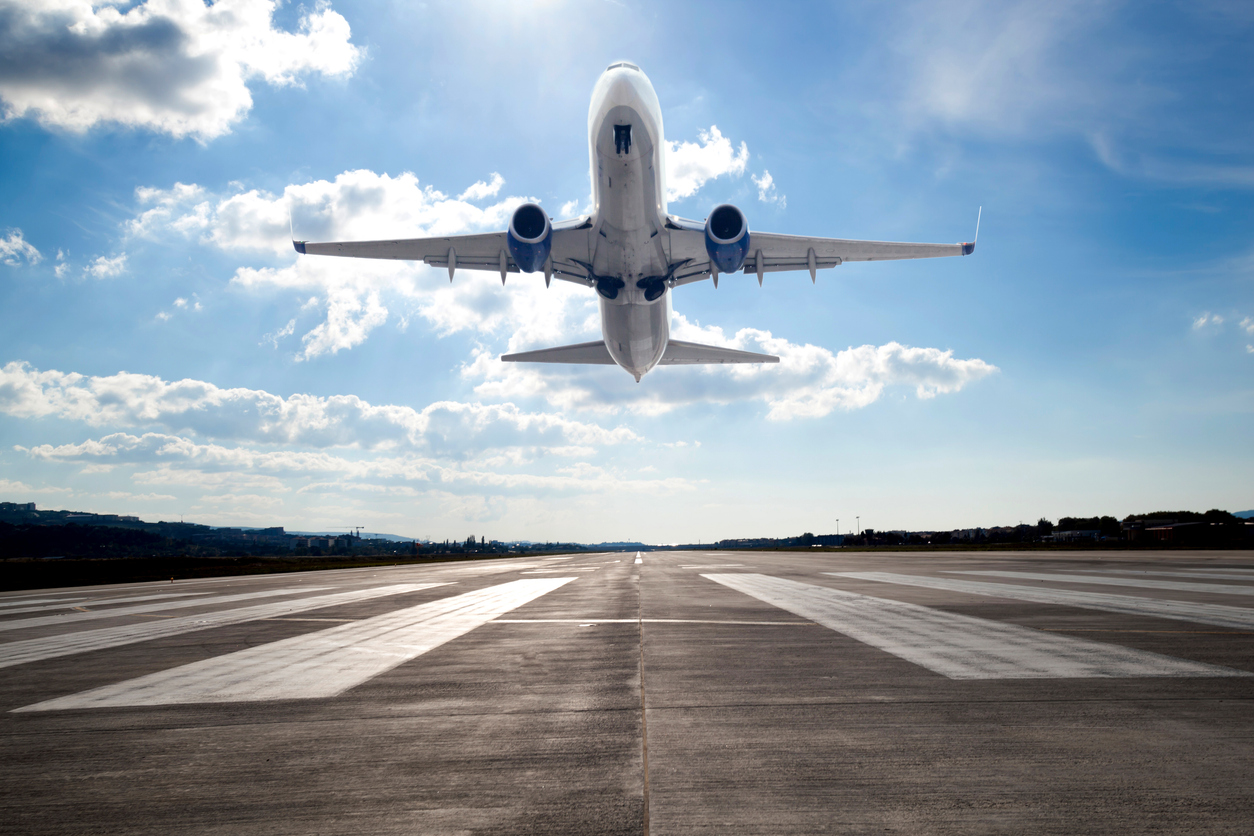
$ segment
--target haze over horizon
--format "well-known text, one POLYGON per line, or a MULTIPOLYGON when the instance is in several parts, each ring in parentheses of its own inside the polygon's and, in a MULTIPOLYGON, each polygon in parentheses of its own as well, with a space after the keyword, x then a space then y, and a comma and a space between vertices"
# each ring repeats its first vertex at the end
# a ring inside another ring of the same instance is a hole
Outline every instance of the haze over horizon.
POLYGON ((475 530, 500 540, 692 542, 850 529, 947 529, 1170 508, 1254 509, 1250 428, 1254 405, 1254 154, 1249 145, 1251 7, 1223 1, 1175 6, 963 2, 779 6, 549 3, 533 8, 486 2, 426 5, 173 0, 0 2, 0 149, 0 308, 0 500, 225 525, 321 529, 338 522, 438 541, 475 530), (669 212, 699 220, 721 201, 742 207, 752 230, 906 241, 969 241, 982 204, 979 246, 971 258, 857 265, 807 274, 736 275, 675 290, 674 337, 780 354, 778 367, 660 367, 637 384, 619 368, 502 365, 499 354, 599 338, 594 293, 537 276, 460 271, 451 285, 443 268, 296 257, 289 242, 288 207, 299 238, 371 238, 500 230, 517 203, 536 199, 557 219, 588 207, 587 101, 598 74, 622 58, 639 64, 656 86, 666 123, 669 212))

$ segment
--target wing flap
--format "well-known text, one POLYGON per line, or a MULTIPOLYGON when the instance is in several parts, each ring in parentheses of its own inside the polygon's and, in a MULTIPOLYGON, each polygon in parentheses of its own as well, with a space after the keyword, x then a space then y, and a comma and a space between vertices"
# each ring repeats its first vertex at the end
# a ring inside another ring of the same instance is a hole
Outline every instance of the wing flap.
POLYGON ((659 365, 714 364, 775 363, 780 362, 780 357, 728 348, 674 340, 670 340, 659 365))
POLYGON ((511 354, 501 356, 503 362, 535 362, 546 363, 616 365, 603 340, 591 342, 511 354))

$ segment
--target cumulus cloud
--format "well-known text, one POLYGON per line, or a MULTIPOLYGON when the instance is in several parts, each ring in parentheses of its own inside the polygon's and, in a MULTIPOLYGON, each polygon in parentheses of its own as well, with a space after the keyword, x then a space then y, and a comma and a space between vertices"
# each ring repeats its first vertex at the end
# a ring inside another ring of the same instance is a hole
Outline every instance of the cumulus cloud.
POLYGON ((752 182, 757 186, 759 200, 766 203, 777 204, 781 209, 786 207, 786 196, 778 192, 772 176, 768 170, 764 170, 762 176, 751 175, 752 182))
POLYGON ((336 353, 343 349, 348 349, 363 342, 372 330, 386 321, 388 312, 379 302, 378 293, 370 293, 365 300, 348 291, 338 289, 332 291, 328 304, 327 319, 304 336, 302 342, 304 346, 303 359, 311 359, 325 353, 336 353))
POLYGON ((1210 327, 1217 327, 1223 324, 1224 320, 1222 316, 1205 312, 1193 320, 1192 326, 1194 330, 1201 330, 1210 327))
POLYGON ((351 42, 348 22, 324 2, 301 16, 296 33, 275 29, 272 20, 278 0, 144 0, 131 4, 85 0, 0 0, 0 98, 7 118, 30 117, 46 126, 81 132, 103 123, 148 129, 178 137, 191 136, 204 140, 226 134, 253 106, 248 81, 259 78, 274 86, 296 85, 309 73, 339 78, 353 74, 361 53, 351 42))
POLYGON ((195 380, 167 381, 154 376, 122 372, 111 376, 89 377, 72 373, 37 370, 22 362, 11 362, 0 369, 0 413, 20 418, 52 417, 117 428, 161 427, 174 432, 189 431, 204 437, 267 444, 296 444, 314 448, 411 449, 453 455, 482 450, 520 446, 602 446, 640 438, 626 428, 609 429, 556 414, 524 412, 512 404, 467 404, 442 400, 421 410, 399 405, 374 405, 352 395, 322 397, 297 393, 286 398, 260 390, 220 388, 211 383, 195 380))
POLYGON ((823 417, 835 411, 859 409, 876 402, 889 387, 910 386, 921 400, 954 392, 997 371, 997 367, 978 359, 956 359, 952 350, 911 347, 892 342, 879 346, 864 345, 837 352, 811 344, 799 345, 757 329, 742 329, 729 339, 721 328, 698 326, 677 313, 671 332, 678 339, 773 354, 781 358, 780 364, 675 366, 653 374, 647 388, 636 385, 626 374, 594 367, 542 367, 498 363, 487 351, 480 351, 462 369, 463 376, 476 381, 475 393, 488 398, 540 397, 563 409, 582 409, 611 414, 623 410, 652 416, 695 403, 761 402, 767 406, 768 420, 823 417))
POLYGON ((342 493, 346 491, 396 492, 411 496, 417 490, 449 492, 448 498, 461 494, 463 501, 498 501, 490 494, 528 496, 543 493, 588 494, 609 491, 658 496, 693 490, 696 485, 682 478, 626 478, 614 470, 596 467, 562 467, 551 473, 506 472, 472 463, 454 463, 412 454, 354 458, 325 451, 265 450, 198 442, 178 435, 115 433, 76 444, 48 445, 19 449, 34 460, 76 464, 109 463, 151 469, 135 472, 134 481, 144 485, 193 486, 212 489, 230 488, 226 501, 240 490, 270 491, 269 500, 303 482, 296 493, 342 493))
POLYGON ((708 181, 724 175, 740 176, 745 172, 749 158, 749 151, 746 143, 742 141, 738 149, 734 147, 729 139, 723 136, 717 126, 711 126, 710 130, 700 132, 698 143, 668 141, 666 157, 666 197, 668 201, 677 201, 692 196, 708 181))
POLYGON ((463 271, 450 286, 446 274, 420 263, 307 257, 297 258, 289 243, 289 208, 299 237, 311 240, 343 240, 452 234, 503 229, 517 204, 536 198, 509 195, 483 207, 467 201, 468 193, 497 195, 504 180, 497 174, 452 198, 406 173, 396 176, 359 170, 345 172, 333 179, 288 186, 280 196, 250 189, 217 196, 194 184, 178 183, 168 189, 143 188, 135 194, 141 210, 126 226, 128 236, 158 240, 169 237, 188 238, 227 252, 289 261, 286 266, 250 266, 237 269, 232 281, 236 287, 259 292, 278 289, 314 293, 302 309, 321 308, 326 319, 302 336, 302 360, 357 346, 396 309, 404 319, 415 312, 443 335, 469 329, 481 333, 520 333, 531 339, 553 339, 596 322, 595 296, 562 282, 545 290, 536 276, 514 277, 504 289, 490 274, 463 271))
POLYGON ((106 256, 99 256, 83 270, 86 275, 98 279, 112 278, 122 274, 126 268, 127 256, 125 252, 111 258, 106 256))
POLYGON ((10 266, 16 266, 24 260, 30 264, 35 264, 42 260, 42 255, 35 247, 25 240, 21 229, 12 229, 6 237, 0 238, 0 262, 10 266))
POLYGON ((72 493, 71 489, 63 487, 35 487, 23 482, 0 478, 0 496, 17 497, 19 501, 24 497, 34 494, 55 493, 59 494, 72 493))
POLYGON ((504 179, 499 173, 493 172, 490 178, 490 182, 478 181, 473 184, 458 196, 458 200, 480 200, 495 196, 500 190, 504 184, 504 179))
POLYGON ((1250 317, 1246 317, 1240 322, 1240 326, 1247 334, 1254 335, 1254 318, 1250 317))

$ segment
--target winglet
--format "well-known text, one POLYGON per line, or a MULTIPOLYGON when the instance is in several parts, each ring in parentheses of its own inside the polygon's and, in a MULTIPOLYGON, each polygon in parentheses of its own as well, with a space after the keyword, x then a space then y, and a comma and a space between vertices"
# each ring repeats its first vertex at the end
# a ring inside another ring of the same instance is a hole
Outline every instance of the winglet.
POLYGON ((972 242, 962 244, 962 252, 963 256, 972 254, 974 252, 978 238, 978 234, 981 216, 982 216, 982 205, 977 212, 977 223, 975 237, 972 242))
POLYGON ((300 254, 306 254, 305 246, 306 242, 304 241, 299 241, 295 239, 293 222, 290 207, 289 208, 289 229, 294 249, 300 254))

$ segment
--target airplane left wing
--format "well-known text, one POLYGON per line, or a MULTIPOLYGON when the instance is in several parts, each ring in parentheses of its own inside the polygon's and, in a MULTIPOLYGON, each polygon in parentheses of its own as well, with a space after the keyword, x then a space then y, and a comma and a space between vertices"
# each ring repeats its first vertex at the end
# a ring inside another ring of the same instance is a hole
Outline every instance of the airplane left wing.
MULTIPOLYGON (((509 252, 506 232, 404 239, 332 242, 310 242, 293 240, 293 246, 300 254, 393 260, 421 261, 431 266, 448 267, 451 279, 456 269, 480 270, 500 272, 503 282, 507 273, 519 273, 519 268, 509 252)), ((591 226, 583 219, 553 225, 550 259, 545 272, 563 279, 583 284, 587 282, 586 271, 579 262, 588 260, 588 231, 591 226)))

